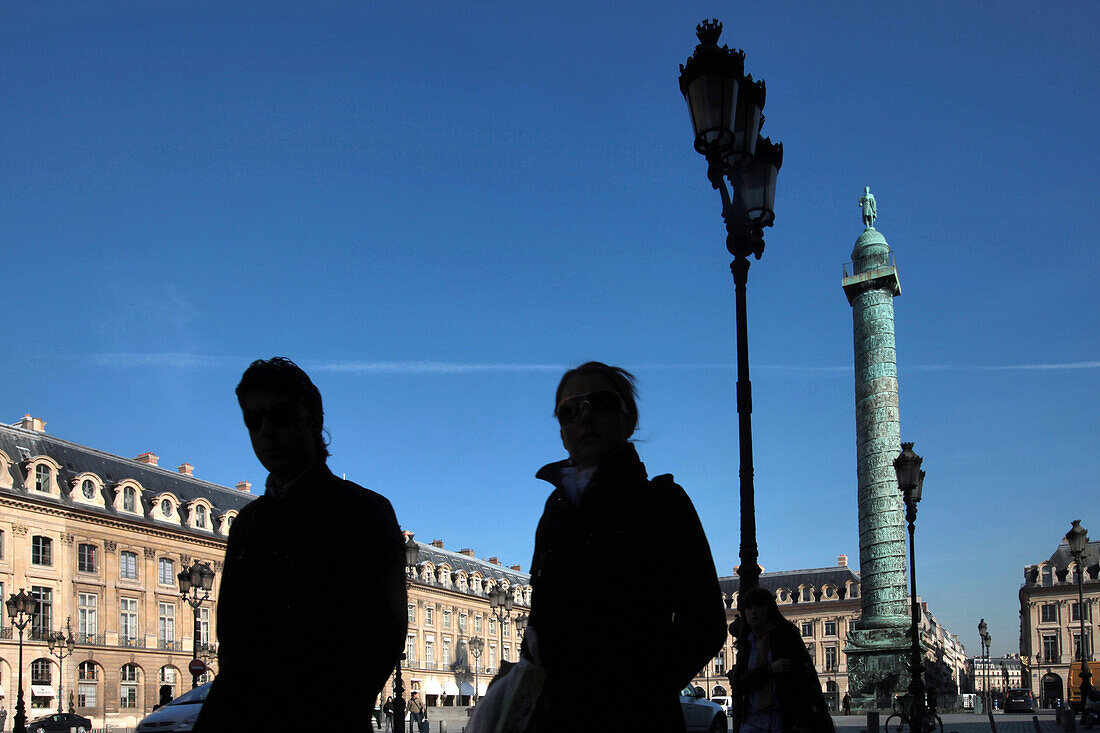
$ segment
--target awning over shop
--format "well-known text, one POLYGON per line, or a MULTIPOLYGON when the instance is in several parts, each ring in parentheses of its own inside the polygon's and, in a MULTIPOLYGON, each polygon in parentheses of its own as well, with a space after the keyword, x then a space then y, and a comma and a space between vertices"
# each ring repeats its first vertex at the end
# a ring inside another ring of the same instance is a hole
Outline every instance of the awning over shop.
POLYGON ((433 694, 437 695, 444 694, 444 686, 438 681, 434 680, 430 680, 425 683, 424 688, 425 694, 433 694))
POLYGON ((458 688, 454 681, 448 680, 443 682, 443 688, 444 694, 449 695, 455 695, 459 694, 458 688))
POLYGON ((459 684, 459 694, 461 695, 470 696, 474 694, 474 690, 473 685, 469 682, 464 681, 459 684))
POLYGON ((54 689, 48 685, 32 685, 30 686, 32 695, 43 697, 54 697, 54 689))

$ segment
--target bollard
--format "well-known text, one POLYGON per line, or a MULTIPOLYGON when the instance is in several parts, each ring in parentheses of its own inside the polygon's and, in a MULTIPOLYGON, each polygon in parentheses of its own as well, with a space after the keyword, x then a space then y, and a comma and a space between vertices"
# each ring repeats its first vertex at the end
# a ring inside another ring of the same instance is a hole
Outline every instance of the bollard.
POLYGON ((867 713, 867 733, 879 733, 880 729, 880 725, 879 721, 880 715, 878 711, 871 711, 867 713))
POLYGON ((447 721, 443 720, 439 720, 439 733, 448 733, 447 721))
POLYGON ((1041 733, 1041 727, 1037 715, 1033 715, 1032 719, 1034 728, 1037 733, 1041 733))

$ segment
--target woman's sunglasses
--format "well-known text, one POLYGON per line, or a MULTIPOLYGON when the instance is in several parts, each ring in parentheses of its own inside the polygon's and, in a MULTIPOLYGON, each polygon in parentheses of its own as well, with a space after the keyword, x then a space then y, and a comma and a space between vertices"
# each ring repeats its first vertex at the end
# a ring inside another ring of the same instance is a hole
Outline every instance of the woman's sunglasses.
POLYGON ((555 415, 562 426, 574 423, 579 419, 586 406, 595 413, 609 413, 615 411, 620 411, 626 415, 626 407, 622 398, 618 393, 608 390, 601 390, 563 399, 556 408, 555 415))

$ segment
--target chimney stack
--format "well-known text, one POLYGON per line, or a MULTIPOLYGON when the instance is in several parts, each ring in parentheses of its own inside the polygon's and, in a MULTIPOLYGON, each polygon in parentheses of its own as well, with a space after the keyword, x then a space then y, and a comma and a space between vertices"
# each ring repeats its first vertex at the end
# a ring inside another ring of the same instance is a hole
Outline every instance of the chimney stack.
POLYGON ((848 559, 847 555, 842 554, 838 556, 838 566, 843 567, 848 567, 848 559))
POLYGON ((435 539, 430 543, 430 545, 439 549, 444 549, 444 542, 439 539, 435 539))
POLYGON ((458 550, 459 554, 469 557, 476 557, 475 551, 470 548, 465 548, 458 550))
POLYGON ((250 493, 251 483, 247 481, 243 481, 236 484, 235 487, 238 490, 245 493, 250 493))
POLYGON ((136 457, 134 460, 139 463, 152 466, 157 466, 158 464, 159 457, 151 452, 146 452, 136 457))
POLYGON ((194 468, 191 464, 185 462, 177 468, 179 474, 187 476, 193 476, 193 472, 194 468))
POLYGON ((510 566, 510 569, 518 572, 522 572, 521 565, 517 564, 517 565, 510 566))
POLYGON ((495 565, 501 565, 501 564, 500 560, 496 557, 489 557, 488 562, 495 565))
POLYGON ((41 433, 45 433, 45 427, 46 421, 39 418, 33 418, 29 413, 24 415, 19 424, 22 429, 28 430, 41 433))

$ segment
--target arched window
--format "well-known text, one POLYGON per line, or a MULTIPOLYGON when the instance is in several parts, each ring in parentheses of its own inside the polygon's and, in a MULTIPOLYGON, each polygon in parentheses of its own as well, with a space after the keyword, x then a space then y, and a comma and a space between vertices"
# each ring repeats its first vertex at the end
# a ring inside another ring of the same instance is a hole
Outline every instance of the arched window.
POLYGON ((35 466, 35 490, 42 492, 49 492, 50 488, 51 470, 44 464, 40 463, 35 466))
POLYGON ((135 664, 130 663, 123 665, 120 671, 120 707, 126 709, 133 709, 138 707, 139 669, 135 664))
POLYGON ((84 479, 81 484, 81 490, 85 499, 91 500, 95 498, 96 494, 96 490, 95 483, 90 479, 84 479))
POLYGON ((96 664, 92 661, 80 662, 78 668, 76 702, 77 708, 96 708, 98 704, 98 672, 96 664))
POLYGON ((162 514, 166 517, 171 517, 173 512, 173 506, 171 500, 166 498, 162 500, 160 506, 162 514))
POLYGON ((49 685, 52 681, 50 660, 44 659, 37 659, 32 662, 31 667, 31 683, 35 685, 49 685))
POLYGON ((205 529, 207 526, 207 511, 205 506, 201 505, 196 505, 196 526, 205 529))
POLYGON ((136 490, 131 486, 125 486, 123 492, 123 510, 130 512, 136 512, 136 490))

